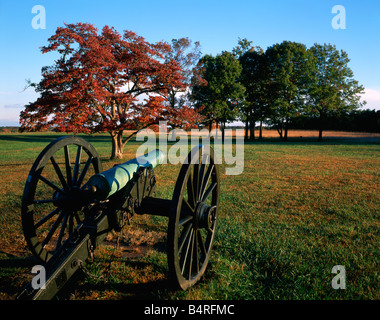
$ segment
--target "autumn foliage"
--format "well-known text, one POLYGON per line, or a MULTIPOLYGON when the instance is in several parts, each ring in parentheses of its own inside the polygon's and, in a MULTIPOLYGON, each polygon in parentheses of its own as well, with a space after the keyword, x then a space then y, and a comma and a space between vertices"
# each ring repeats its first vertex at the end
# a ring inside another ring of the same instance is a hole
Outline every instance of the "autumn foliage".
POLYGON ((121 158, 124 145, 131 136, 123 138, 123 130, 139 130, 164 120, 176 126, 192 127, 200 120, 199 115, 189 107, 173 108, 162 97, 175 87, 180 91, 186 91, 186 83, 179 63, 174 59, 165 59, 173 48, 165 42, 150 43, 130 30, 120 34, 113 28, 106 26, 99 32, 92 24, 78 23, 59 28, 53 36, 48 39, 48 45, 41 48, 42 53, 57 52, 59 56, 54 65, 42 68, 42 80, 38 83, 30 83, 40 95, 36 101, 27 105, 24 111, 20 113, 21 130, 35 131, 53 127, 58 131, 94 133, 99 132, 109 132, 112 138, 112 158, 121 158))

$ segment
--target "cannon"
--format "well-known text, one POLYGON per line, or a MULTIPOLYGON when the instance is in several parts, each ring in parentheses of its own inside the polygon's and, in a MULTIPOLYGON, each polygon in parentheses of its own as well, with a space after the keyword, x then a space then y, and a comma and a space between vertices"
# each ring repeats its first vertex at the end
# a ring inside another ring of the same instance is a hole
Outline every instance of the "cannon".
POLYGON ((209 261, 216 230, 219 199, 219 178, 218 167, 214 160, 214 152, 210 146, 199 145, 192 149, 182 164, 174 189, 172 199, 163 199, 154 197, 156 189, 156 179, 153 169, 164 162, 165 154, 158 149, 104 171, 98 153, 90 143, 78 136, 66 136, 53 141, 42 151, 35 161, 27 177, 22 200, 21 217, 24 236, 30 250, 46 270, 46 280, 43 286, 35 287, 31 281, 18 294, 17 299, 44 300, 53 299, 74 274, 84 269, 86 265, 93 257, 94 251, 112 230, 120 231, 134 214, 147 214, 168 217, 167 242, 167 254, 169 277, 177 288, 185 290, 197 283, 204 274, 209 261))

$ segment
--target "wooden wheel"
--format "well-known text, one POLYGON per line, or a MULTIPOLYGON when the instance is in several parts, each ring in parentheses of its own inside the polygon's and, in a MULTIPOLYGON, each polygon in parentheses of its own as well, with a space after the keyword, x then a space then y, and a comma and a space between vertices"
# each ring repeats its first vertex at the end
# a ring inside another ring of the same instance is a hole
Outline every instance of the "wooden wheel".
POLYGON ((204 146, 198 146, 191 151, 181 169, 176 183, 172 201, 172 207, 171 214, 169 218, 168 235, 168 261, 170 273, 178 286, 184 290, 198 282, 204 273, 208 264, 215 235, 217 220, 219 197, 219 179, 218 168, 214 161, 214 153, 211 147, 204 146))
POLYGON ((84 184, 91 175, 102 171, 100 159, 95 149, 84 139, 74 136, 60 138, 52 142, 43 150, 34 163, 27 178, 22 200, 22 225, 25 238, 33 254, 43 262, 48 261, 52 255, 67 239, 84 218, 83 208, 86 200, 83 196, 84 184))

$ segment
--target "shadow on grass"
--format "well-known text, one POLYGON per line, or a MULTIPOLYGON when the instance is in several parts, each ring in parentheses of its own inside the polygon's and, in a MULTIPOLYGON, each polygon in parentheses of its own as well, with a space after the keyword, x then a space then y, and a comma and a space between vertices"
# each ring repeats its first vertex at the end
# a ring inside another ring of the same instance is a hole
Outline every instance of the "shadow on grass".
MULTIPOLYGON (((5 141, 24 142, 49 143, 53 141, 58 138, 65 136, 75 136, 70 134, 53 134, 49 133, 33 134, 24 134, 19 133, 15 134, 0 134, 0 141, 5 141)), ((79 136, 90 142, 110 142, 111 140, 108 135, 99 135, 93 136, 80 134, 79 136)))
MULTIPOLYGON (((84 294, 94 291, 101 297, 103 293, 110 292, 117 292, 118 296, 117 299, 124 300, 157 300, 164 299, 169 295, 168 291, 174 291, 175 289, 172 283, 169 279, 164 279, 160 280, 152 281, 144 283, 117 283, 113 282, 97 283, 87 283, 79 285, 74 283, 71 285, 66 286, 58 296, 58 299, 69 299, 71 294, 75 294, 81 300, 86 298, 81 296, 84 294)), ((83 275, 77 275, 77 281, 84 277, 83 275)))
POLYGON ((33 257, 16 257, 14 258, 0 260, 0 272, 1 274, 1 269, 12 268, 25 268, 34 266, 37 262, 37 260, 33 257))
MULTIPOLYGON (((117 293, 116 300, 151 300, 166 299, 178 289, 170 278, 166 277, 162 279, 155 280, 138 283, 132 283, 124 282, 121 280, 113 280, 111 276, 109 279, 106 273, 105 277, 93 280, 91 275, 87 275, 83 272, 77 272, 66 284, 62 290, 59 293, 56 298, 64 300, 71 299, 87 300, 92 299, 91 292, 95 292, 100 297, 107 299, 106 295, 110 292, 114 292, 117 293)), ((124 261, 127 265, 136 268, 143 269, 152 264, 146 262, 129 260, 131 261, 124 261)), ((161 274, 168 271, 158 267, 154 270, 161 274)), ((114 296, 110 299, 114 300, 114 296)))
MULTIPOLYGON (((87 282, 85 273, 78 271, 64 286, 53 300, 69 300, 73 294, 79 299, 86 299, 82 296, 91 291, 96 291, 101 297, 102 293, 111 291, 118 292, 118 299, 135 300, 152 300, 161 299, 168 296, 170 292, 177 290, 169 279, 164 279, 142 283, 127 283, 108 281, 96 283, 87 282)), ((0 260, 0 299, 10 300, 14 300, 19 293, 27 284, 26 274, 31 270, 34 265, 39 264, 35 257, 18 258, 13 258, 0 260)))
MULTIPOLYGON (((6 254, 7 256, 12 258, 6 259, 0 259, 0 287, 1 299, 13 300, 23 287, 26 285, 27 281, 25 278, 25 274, 32 269, 32 267, 38 263, 35 257, 31 256, 25 257, 15 257, 15 256, 6 254)), ((4 253, 1 250, 0 253, 4 253)))
MULTIPOLYGON (((123 283, 122 280, 114 280, 112 274, 108 274, 106 267, 103 271, 105 278, 93 279, 91 273, 87 274, 79 269, 64 285, 53 300, 86 299, 92 299, 88 292, 94 292, 101 297, 104 296, 107 300, 107 293, 112 292, 118 293, 116 299, 121 300, 155 300, 169 298, 172 292, 178 291, 171 279, 166 277, 155 280, 138 283, 123 283)), ((15 300, 17 296, 28 283, 31 279, 32 275, 30 272, 33 266, 41 264, 35 256, 19 257, 0 250, 0 300, 15 300)), ((142 270, 151 265, 150 263, 137 260, 125 260, 124 263, 134 268, 142 270)), ((154 270, 159 274, 167 274, 167 269, 156 265, 154 270)), ((109 258, 102 259, 97 258, 97 262, 107 262, 109 258)), ((161 244, 156 248, 161 251, 161 244)))

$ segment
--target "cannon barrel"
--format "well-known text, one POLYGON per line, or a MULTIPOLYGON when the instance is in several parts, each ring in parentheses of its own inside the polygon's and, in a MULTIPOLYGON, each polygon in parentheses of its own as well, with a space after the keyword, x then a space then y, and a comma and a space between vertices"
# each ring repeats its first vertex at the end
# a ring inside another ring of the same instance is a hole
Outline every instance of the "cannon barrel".
POLYGON ((96 174, 91 177, 86 184, 88 189, 93 191, 95 193, 95 197, 99 200, 104 200, 117 192, 126 186, 136 172, 142 167, 149 167, 154 168, 164 162, 165 156, 161 150, 157 149, 144 155, 128 161, 122 164, 115 166, 112 168, 101 173, 96 174))

